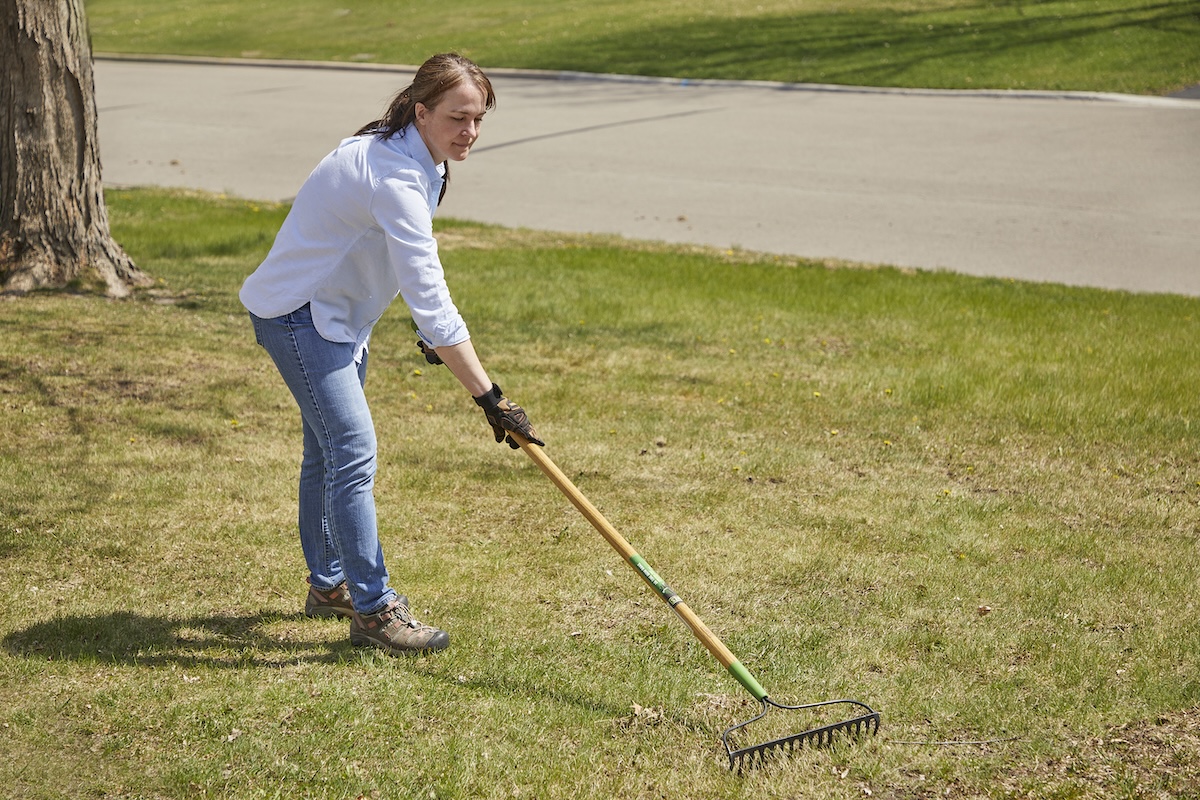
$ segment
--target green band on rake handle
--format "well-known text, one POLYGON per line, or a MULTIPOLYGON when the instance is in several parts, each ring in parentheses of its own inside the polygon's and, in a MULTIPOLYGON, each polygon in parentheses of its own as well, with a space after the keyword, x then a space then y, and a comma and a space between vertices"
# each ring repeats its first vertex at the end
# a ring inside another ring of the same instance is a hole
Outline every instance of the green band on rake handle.
POLYGON ((770 699, 761 685, 729 650, 584 496, 538 446, 532 445, 518 432, 509 432, 512 438, 608 542, 675 612, 697 638, 728 671, 762 706, 761 713, 753 719, 730 728, 722 735, 729 757, 731 769, 753 764, 770 751, 804 744, 821 745, 829 743, 836 732, 873 733, 879 729, 879 714, 868 706, 853 700, 840 700, 794 706, 782 705, 770 699), (835 706, 839 704, 848 704, 856 708, 854 718, 823 724, 767 742, 746 747, 736 747, 732 740, 750 724, 762 718, 769 708, 797 711, 835 706))
MULTIPOLYGON (((680 607, 687 608, 679 596, 654 570, 640 554, 634 553, 627 558, 630 564, 673 610, 679 611, 680 607)), ((728 671, 755 699, 760 701, 767 696, 767 693, 745 666, 734 657, 726 666, 728 671)), ((687 616, 681 614, 685 623, 692 627, 692 623, 687 616)), ((714 653, 723 662, 719 654, 714 653)))
POLYGON ((736 661, 727 668, 730 674, 757 700, 762 701, 767 697, 767 693, 754 677, 739 661, 736 661))

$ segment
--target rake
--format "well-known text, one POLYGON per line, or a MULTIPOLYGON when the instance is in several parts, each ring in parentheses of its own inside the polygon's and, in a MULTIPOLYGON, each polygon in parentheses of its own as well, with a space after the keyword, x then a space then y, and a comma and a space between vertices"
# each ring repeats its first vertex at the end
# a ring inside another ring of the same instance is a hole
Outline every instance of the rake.
POLYGON ((828 747, 841 735, 856 737, 877 732, 880 724, 880 714, 869 706, 856 700, 844 699, 797 705, 785 705, 774 701, 749 671, 631 546, 538 446, 532 445, 520 433, 510 432, 510 436, 634 570, 641 576, 680 618, 707 649, 760 705, 759 713, 751 719, 728 728, 722 735, 731 770, 761 765, 773 754, 792 751, 805 746, 828 747), (788 711, 811 711, 820 714, 840 710, 851 715, 756 744, 739 747, 736 743, 747 727, 763 719, 773 709, 788 711))

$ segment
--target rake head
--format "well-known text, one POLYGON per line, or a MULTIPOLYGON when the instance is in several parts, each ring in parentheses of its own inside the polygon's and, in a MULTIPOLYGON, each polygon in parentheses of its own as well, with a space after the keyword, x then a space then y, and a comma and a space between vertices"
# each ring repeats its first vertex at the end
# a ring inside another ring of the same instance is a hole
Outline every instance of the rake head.
POLYGON ((771 756, 790 753, 801 747, 829 747, 840 737, 858 738, 864 734, 876 734, 880 724, 880 714, 865 704, 854 700, 835 700, 792 706, 780 704, 764 696, 761 700, 761 712, 751 719, 731 727, 723 733, 722 738, 729 758, 730 768, 740 772, 747 767, 752 768, 763 765, 771 756), (763 719, 772 708, 788 711, 813 710, 819 713, 837 705, 850 706, 855 716, 815 725, 797 733, 793 733, 758 744, 738 747, 736 743, 739 734, 750 725, 763 719))

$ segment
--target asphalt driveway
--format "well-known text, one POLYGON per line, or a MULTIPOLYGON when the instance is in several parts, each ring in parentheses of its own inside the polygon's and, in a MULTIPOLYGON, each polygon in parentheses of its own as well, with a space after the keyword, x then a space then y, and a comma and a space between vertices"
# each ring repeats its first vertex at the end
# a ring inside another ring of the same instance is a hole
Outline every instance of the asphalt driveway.
MULTIPOLYGON (((455 166, 444 215, 535 229, 604 233, 819 258, 825 257, 1009 278, 1129 290, 1200 295, 1200 100, 1081 94, 889 91, 835 87, 653 80, 493 71, 499 101, 469 161, 455 166)), ((168 60, 146 62, 100 58, 95 69, 104 177, 107 184, 190 187, 267 200, 289 199, 318 160, 342 138, 378 115, 392 94, 410 79, 413 70, 168 60)))

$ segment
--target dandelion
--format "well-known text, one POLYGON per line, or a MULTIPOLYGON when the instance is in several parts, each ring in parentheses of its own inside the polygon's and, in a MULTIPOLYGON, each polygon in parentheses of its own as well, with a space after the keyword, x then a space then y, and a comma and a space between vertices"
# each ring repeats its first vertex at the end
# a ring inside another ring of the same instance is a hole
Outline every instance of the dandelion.
POLYGON ((813 393, 813 397, 816 398, 820 398, 822 394, 818 391, 814 391, 813 393))
POLYGON ((413 376, 420 377, 422 374, 422 370, 418 368, 417 368, 412 371, 413 376))

